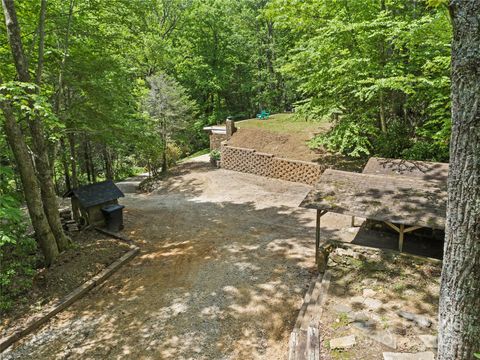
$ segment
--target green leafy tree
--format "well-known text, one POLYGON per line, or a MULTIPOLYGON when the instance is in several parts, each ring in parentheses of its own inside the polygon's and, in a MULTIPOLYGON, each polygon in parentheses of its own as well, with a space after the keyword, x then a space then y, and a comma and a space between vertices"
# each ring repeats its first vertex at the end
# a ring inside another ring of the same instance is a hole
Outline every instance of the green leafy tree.
POLYGON ((162 172, 166 172, 168 167, 168 143, 173 141, 176 132, 187 127, 194 119, 196 105, 187 94, 185 89, 176 81, 171 77, 165 74, 153 75, 147 79, 150 89, 144 101, 144 108, 150 117, 154 128, 161 140, 162 148, 162 172))
POLYGON ((317 119, 326 117, 332 119, 335 126, 330 134, 315 143, 352 156, 373 154, 429 158, 433 160, 446 160, 450 127, 449 79, 451 27, 448 17, 444 10, 427 7, 426 3, 393 0, 333 2, 310 0, 301 2, 285 0, 275 0, 270 3, 268 12, 275 22, 279 32, 288 32, 291 50, 283 53, 281 72, 292 81, 298 95, 295 111, 309 118, 317 119), (432 145, 433 152, 421 153, 425 142, 432 145), (391 139, 403 136, 392 148, 388 147, 391 139))

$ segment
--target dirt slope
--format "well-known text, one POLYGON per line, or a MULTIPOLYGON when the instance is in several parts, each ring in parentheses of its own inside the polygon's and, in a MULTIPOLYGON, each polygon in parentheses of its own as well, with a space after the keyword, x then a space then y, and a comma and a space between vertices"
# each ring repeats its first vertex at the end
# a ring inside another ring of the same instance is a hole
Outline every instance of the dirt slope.
POLYGON ((318 158, 318 154, 308 148, 306 142, 309 138, 303 133, 278 133, 260 129, 244 128, 237 131, 228 142, 232 146, 255 149, 257 151, 269 153, 282 157, 299 160, 312 161, 318 158))

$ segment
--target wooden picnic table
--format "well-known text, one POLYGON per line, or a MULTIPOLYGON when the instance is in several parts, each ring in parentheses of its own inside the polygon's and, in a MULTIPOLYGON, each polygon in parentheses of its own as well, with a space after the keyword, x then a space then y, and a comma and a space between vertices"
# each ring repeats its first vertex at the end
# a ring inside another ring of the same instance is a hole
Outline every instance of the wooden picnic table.
POLYGON ((402 251, 404 234, 422 227, 441 229, 445 228, 446 203, 447 197, 446 182, 440 181, 429 181, 416 177, 376 174, 355 173, 328 169, 324 172, 319 181, 302 202, 300 206, 306 208, 316 209, 317 213, 316 226, 316 257, 320 241, 320 218, 328 212, 350 215, 384 222, 399 233, 399 250, 402 251))
POLYGON ((367 174, 386 175, 399 176, 413 178, 417 178, 428 181, 439 181, 446 184, 447 182, 449 167, 448 163, 431 162, 411 160, 394 159, 371 157, 363 169, 362 173, 367 174))

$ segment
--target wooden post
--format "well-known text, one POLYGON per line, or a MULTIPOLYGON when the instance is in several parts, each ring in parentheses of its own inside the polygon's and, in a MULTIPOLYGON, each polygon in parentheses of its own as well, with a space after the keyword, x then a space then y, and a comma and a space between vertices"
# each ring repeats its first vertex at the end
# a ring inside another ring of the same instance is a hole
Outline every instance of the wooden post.
POLYGON ((404 229, 405 225, 404 224, 400 224, 399 229, 399 251, 402 252, 404 239, 404 229))
POLYGON ((226 122, 226 136, 228 141, 236 131, 236 126, 235 128, 234 122, 233 120, 227 119, 226 122))
POLYGON ((318 210, 317 208, 316 227, 316 237, 315 256, 315 263, 317 264, 318 253, 320 242, 320 220, 322 215, 321 210, 318 210))

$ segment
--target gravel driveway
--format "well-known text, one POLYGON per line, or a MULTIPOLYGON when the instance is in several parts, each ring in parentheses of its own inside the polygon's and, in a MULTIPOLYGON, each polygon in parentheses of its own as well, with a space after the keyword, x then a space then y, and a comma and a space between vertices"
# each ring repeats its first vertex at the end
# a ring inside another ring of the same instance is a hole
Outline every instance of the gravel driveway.
POLYGON ((26 338, 2 355, 4 359, 263 359, 283 359, 287 357, 288 339, 314 268, 314 212, 297 207, 310 188, 303 185, 213 168, 207 162, 195 161, 182 164, 180 174, 167 180, 161 189, 151 194, 128 194, 122 203, 126 205, 126 233, 138 243, 142 251, 136 258, 105 283, 51 321, 36 333, 26 338))

